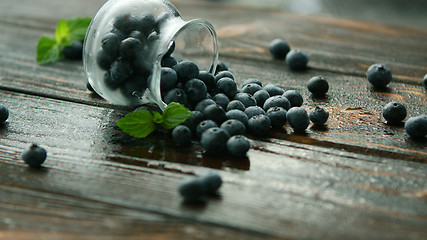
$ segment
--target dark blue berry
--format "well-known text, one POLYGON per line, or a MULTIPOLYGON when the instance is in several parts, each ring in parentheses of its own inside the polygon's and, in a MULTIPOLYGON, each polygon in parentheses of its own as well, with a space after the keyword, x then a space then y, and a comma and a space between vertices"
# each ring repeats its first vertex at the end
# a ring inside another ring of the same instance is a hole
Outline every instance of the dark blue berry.
POLYGON ((226 77, 230 78, 234 80, 235 78, 234 76, 230 71, 226 70, 224 71, 218 72, 215 76, 216 83, 217 82, 221 79, 225 77, 226 77))
POLYGON ((249 119, 254 116, 261 114, 265 115, 266 113, 263 108, 262 108, 258 106, 251 106, 247 108, 246 108, 244 112, 248 117, 248 119, 249 119))
POLYGON ((427 115, 423 114, 418 116, 409 118, 406 122, 404 126, 405 129, 408 134, 411 138, 418 139, 424 139, 427 134, 427 115))
POLYGON ((154 30, 155 24, 155 20, 153 15, 149 14, 146 15, 141 17, 131 17, 130 22, 131 20, 132 30, 137 30, 147 36, 154 30))
POLYGON ((321 97, 325 95, 329 89, 329 85, 327 81, 327 80, 320 76, 315 76, 311 78, 310 78, 307 84, 307 87, 310 92, 315 96, 317 96, 321 97))
POLYGON ((184 105, 186 105, 188 102, 186 94, 184 90, 179 88, 175 88, 169 91, 168 91, 164 97, 164 102, 167 104, 174 102, 180 103, 184 105))
POLYGON ((256 84, 262 87, 262 82, 259 80, 255 78, 250 78, 246 80, 245 80, 242 85, 242 87, 243 87, 249 84, 256 84))
POLYGON ((137 52, 141 50, 143 46, 141 42, 137 39, 132 37, 128 37, 121 42, 119 48, 121 56, 128 58, 130 58, 134 56, 137 52))
POLYGON ((267 136, 269 131, 271 127, 271 122, 270 118, 266 115, 260 114, 261 115, 257 115, 250 118, 248 122, 248 131, 252 134, 258 137, 263 137, 267 136))
POLYGON ((291 107, 298 107, 302 106, 303 102, 303 98, 301 94, 295 90, 287 90, 289 91, 285 91, 285 92, 282 96, 287 98, 291 104, 291 107))
POLYGON ((221 128, 227 131, 230 136, 238 135, 242 135, 246 133, 246 129, 245 125, 241 122, 237 120, 233 119, 229 119, 221 124, 220 128, 221 128))
POLYGON ((162 67, 161 70, 161 81, 160 83, 161 87, 161 91, 167 91, 175 87, 177 83, 177 76, 176 72, 172 68, 166 67, 162 67))
POLYGON ((368 80, 374 87, 379 88, 385 88, 390 82, 392 78, 392 74, 390 70, 386 65, 382 64, 373 64, 368 68, 367 73, 367 78, 368 80))
POLYGON ((104 51, 102 49, 97 52, 96 59, 97 65, 103 70, 108 70, 110 67, 113 61, 114 60, 110 57, 111 56, 104 51))
POLYGON ((260 90, 256 92, 255 92, 253 96, 254 99, 256 100, 257 106, 263 107, 264 104, 267 99, 271 97, 270 96, 268 92, 264 90, 260 90))
POLYGON ((208 92, 211 92, 215 90, 216 88, 216 82, 214 76, 210 73, 206 71, 200 71, 198 77, 198 79, 202 80, 205 84, 207 88, 208 92))
POLYGON ((302 51, 297 49, 292 49, 294 50, 289 51, 287 55, 286 56, 286 62, 289 67, 293 70, 303 70, 307 68, 307 64, 309 60, 308 56, 302 51))
POLYGON ((312 109, 309 113, 309 118, 313 124, 317 126, 322 125, 326 122, 329 116, 329 112, 324 108, 316 106, 316 108, 312 109))
POLYGON ((179 81, 184 82, 194 78, 197 78, 199 74, 199 67, 193 62, 188 60, 184 60, 178 63, 174 66, 174 70, 176 71, 179 81))
POLYGON ((287 121, 286 116, 287 111, 284 108, 280 107, 275 107, 268 109, 267 114, 271 121, 272 128, 276 128, 279 129, 283 127, 283 125, 285 125, 287 121))
POLYGON ((230 101, 226 108, 226 111, 229 111, 233 109, 237 109, 243 111, 245 110, 245 106, 244 105, 241 101, 237 100, 233 100, 231 101, 230 101))
POLYGON ((197 125, 196 132, 198 137, 200 138, 203 133, 207 130, 214 127, 218 127, 218 124, 215 122, 211 120, 203 120, 197 125))
POLYGON ((147 82, 145 78, 141 76, 137 75, 133 76, 131 76, 122 86, 120 89, 121 93, 125 96, 129 97, 134 96, 142 96, 147 86, 147 82))
POLYGON ((215 72, 215 75, 220 72, 222 71, 226 71, 228 70, 228 66, 224 63, 220 61, 217 63, 217 64, 215 72))
POLYGON ((25 150, 22 155, 22 159, 23 159, 25 163, 31 167, 38 168, 43 164, 47 156, 47 153, 45 149, 35 144, 32 144, 29 149, 25 150))
POLYGON ((389 124, 397 124, 401 122, 406 118, 407 114, 407 113, 406 109, 404 105, 398 102, 390 102, 384 106, 383 111, 382 109, 382 114, 384 118, 387 122, 389 124))
POLYGON ((286 56, 290 50, 290 47, 288 43, 282 39, 275 39, 270 43, 269 48, 269 50, 272 55, 274 59, 281 60, 285 60, 286 56))
POLYGON ((0 105, 0 124, 2 124, 8 119, 9 115, 9 111, 7 107, 1 104, 0 105))
POLYGON ((204 109, 209 105, 214 105, 217 103, 213 100, 208 98, 206 99, 205 99, 201 101, 195 106, 195 110, 198 111, 203 112, 204 109))
POLYGON ((282 95, 285 92, 284 89, 281 88, 273 84, 268 84, 264 86, 264 90, 268 92, 270 96, 282 95))
POLYGON ((226 112, 226 115, 227 119, 233 119, 237 120, 241 122, 246 126, 248 125, 248 121, 249 119, 246 114, 242 111, 237 109, 233 109, 226 112))
POLYGON ((234 80, 228 77, 224 77, 220 79, 219 79, 217 83, 217 88, 218 92, 223 93, 229 97, 231 99, 236 95, 237 91, 237 86, 234 80))
POLYGON ((222 107, 216 104, 212 104, 207 106, 206 107, 202 112, 204 116, 205 119, 209 119, 214 121, 218 124, 220 124, 226 120, 227 120, 225 111, 224 110, 222 107))
POLYGON ((237 135, 230 137, 230 138, 227 142, 227 148, 230 153, 234 156, 239 157, 244 157, 247 155, 246 154, 250 148, 250 143, 249 139, 242 135, 237 135))
POLYGON ((136 39, 137 39, 144 45, 145 45, 147 41, 147 37, 142 33, 140 31, 134 30, 136 31, 132 31, 132 33, 128 36, 136 39))
POLYGON ((198 111, 192 111, 192 116, 191 116, 182 124, 188 127, 194 136, 197 136, 197 126, 200 125, 198 124, 204 120, 204 118, 202 112, 198 111))
POLYGON ((286 117, 289 123, 289 124, 293 129, 296 132, 302 133, 306 130, 309 124, 309 117, 305 109, 304 109, 300 107, 291 107, 287 112, 286 117))
POLYGON ((195 78, 186 82, 184 86, 185 92, 186 92, 188 101, 194 104, 196 104, 202 100, 205 99, 207 93, 207 89, 205 84, 200 80, 195 78))
POLYGON ((230 138, 229 134, 225 130, 218 127, 214 127, 207 130, 202 134, 200 142, 203 148, 209 153, 222 153, 227 149, 226 144, 229 138, 230 138))
POLYGON ((121 58, 120 58, 111 64, 110 73, 111 80, 115 83, 120 84, 124 82, 131 74, 132 72, 132 68, 130 64, 128 62, 121 58))
POLYGON ((228 97, 224 94, 223 93, 219 93, 217 94, 212 98, 216 103, 216 104, 220 105, 223 109, 226 109, 230 101, 228 97))
POLYGON ((165 56, 167 57, 163 57, 161 61, 161 66, 163 67, 167 67, 174 68, 177 64, 177 62, 175 58, 171 56, 165 56))
POLYGON ((209 174, 202 176, 200 176, 200 180, 204 183, 206 190, 206 194, 215 195, 216 195, 223 182, 221 176, 217 173, 209 173, 209 174))
POLYGON ((246 109, 247 108, 251 106, 256 106, 257 104, 256 100, 250 95, 246 93, 237 93, 234 98, 234 100, 238 100, 238 101, 242 102, 246 109))
POLYGON ((245 93, 247 93, 253 96, 255 93, 256 92, 263 89, 260 85, 256 84, 248 84, 244 86, 242 90, 245 93))
POLYGON ((103 37, 102 42, 102 48, 105 52, 105 53, 113 58, 115 58, 119 56, 119 46, 121 42, 120 38, 116 35, 118 34, 110 33, 108 33, 103 37))
POLYGON ((266 112, 267 110, 273 107, 281 107, 287 110, 291 108, 291 105, 288 99, 287 98, 280 95, 276 95, 271 97, 266 100, 263 106, 263 108, 266 112))
POLYGON ((130 14, 124 14, 115 18, 114 23, 113 21, 113 26, 117 29, 126 34, 129 34, 134 30, 131 25, 131 18, 132 18, 130 14))
POLYGON ((111 76, 110 72, 108 71, 104 73, 104 79, 103 77, 104 83, 110 90, 114 90, 118 88, 122 83, 120 82, 113 82, 111 76))
POLYGON ((179 125, 175 127, 172 132, 172 138, 175 143, 180 146, 183 146, 190 145, 191 141, 192 134, 190 129, 186 126, 182 125, 179 125))
POLYGON ((65 58, 72 60, 80 60, 82 59, 83 47, 83 43, 80 41, 73 41, 71 45, 63 48, 62 52, 65 58))
POLYGON ((183 182, 179 185, 178 190, 179 194, 184 198, 184 201, 189 202, 199 202, 203 201, 203 198, 207 191, 206 186, 206 184, 199 178, 192 178, 183 182))

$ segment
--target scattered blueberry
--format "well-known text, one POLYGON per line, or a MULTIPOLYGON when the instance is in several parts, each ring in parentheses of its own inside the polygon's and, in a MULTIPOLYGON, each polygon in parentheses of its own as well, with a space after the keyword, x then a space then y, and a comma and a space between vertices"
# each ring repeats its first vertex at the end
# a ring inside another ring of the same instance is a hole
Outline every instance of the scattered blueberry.
POLYGON ((255 93, 256 92, 263 89, 260 85, 256 84, 249 84, 245 85, 242 89, 242 92, 245 93, 247 93, 253 96, 255 93))
POLYGON ((229 152, 233 155, 237 157, 244 157, 250 148, 250 141, 245 136, 241 135, 237 135, 230 137, 227 142, 227 148, 229 152))
POLYGON ((285 125, 287 121, 286 116, 287 111, 284 108, 280 107, 273 107, 269 109, 268 110, 266 114, 270 118, 272 127, 273 128, 279 129, 283 127, 283 125, 285 125))
POLYGON ((237 109, 233 109, 228 111, 227 110, 226 115, 227 119, 233 119, 237 120, 241 122, 246 126, 247 126, 249 118, 248 117, 243 111, 237 109))
POLYGON ((246 80, 245 80, 242 85, 242 87, 243 87, 249 84, 256 84, 262 87, 262 82, 259 80, 255 78, 250 78, 246 80))
POLYGON ((368 80, 374 87, 379 88, 385 88, 390 82, 392 78, 392 74, 390 70, 386 65, 382 64, 372 64, 368 69, 367 74, 367 78, 368 80))
POLYGON ((262 108, 258 106, 251 106, 247 108, 246 108, 244 112, 248 117, 248 119, 249 119, 254 116, 262 114, 263 115, 267 114, 266 113, 263 108, 262 108))
POLYGON ((312 109, 309 113, 309 118, 313 124, 319 126, 325 124, 329 116, 329 112, 324 108, 316 106, 316 108, 312 109))
POLYGON ((329 85, 327 81, 327 80, 320 76, 311 77, 307 84, 307 87, 310 92, 315 96, 319 96, 320 97, 325 95, 329 89, 329 85))
POLYGON ((307 68, 307 64, 309 60, 308 56, 302 51, 297 49, 294 49, 290 51, 289 52, 286 56, 286 62, 289 67, 293 70, 303 70, 307 68))
POLYGON ((382 109, 382 114, 384 118, 387 122, 389 124, 397 124, 401 122, 406 118, 407 114, 407 113, 406 109, 404 105, 398 102, 390 102, 384 106, 383 111, 382 109))
POLYGON ((174 70, 176 71, 179 81, 184 83, 189 80, 195 78, 197 78, 199 74, 199 67, 193 62, 188 60, 184 60, 178 63, 174 66, 174 70))
POLYGON ((253 96, 254 100, 255 99, 258 106, 263 107, 263 106, 265 102, 270 96, 268 92, 264 90, 260 90, 256 92, 255 92, 253 96))
POLYGON ((80 60, 82 59, 83 47, 83 43, 80 41, 73 41, 71 45, 63 48, 62 52, 65 58, 72 60, 80 60))
POLYGON ((254 116, 248 120, 248 131, 254 135, 258 137, 263 137, 267 136, 269 131, 271 127, 271 122, 270 118, 266 115, 261 114, 259 115, 254 116))
POLYGON ((218 127, 217 123, 212 120, 202 120, 198 125, 196 129, 197 136, 200 138, 203 133, 207 130, 214 127, 218 127))
POLYGON ((180 194, 184 199, 184 201, 189 202, 198 202, 203 201, 203 198, 207 191, 206 186, 206 184, 199 178, 192 178, 185 181, 179 185, 178 190, 180 194))
POLYGON ((270 96, 282 95, 284 92, 285 91, 281 88, 273 84, 268 84, 264 86, 264 90, 268 92, 270 96))
POLYGON ((229 138, 230 138, 229 134, 225 130, 218 127, 214 127, 207 130, 202 134, 200 142, 203 148, 209 153, 220 153, 224 152, 227 148, 226 144, 229 138))
POLYGON ((237 86, 235 82, 232 78, 227 77, 223 77, 217 81, 217 88, 218 92, 223 93, 229 97, 231 99, 236 95, 237 91, 237 86))
POLYGON ((269 48, 269 50, 272 55, 274 59, 283 60, 285 60, 286 56, 290 50, 290 47, 288 43, 282 39, 275 39, 270 43, 269 48))
POLYGON ((237 109, 243 111, 245 110, 245 106, 241 101, 237 100, 234 100, 230 101, 226 108, 226 111, 231 111, 229 110, 237 109))
POLYGON ((283 95, 278 95, 270 97, 266 100, 263 106, 263 108, 266 112, 267 110, 273 107, 281 107, 287 110, 291 108, 291 104, 287 98, 282 96, 283 95))
POLYGON ((45 149, 35 144, 32 144, 29 149, 25 150, 22 155, 22 159, 23 159, 25 163, 31 167, 36 168, 40 168, 47 156, 47 153, 45 149))
POLYGON ((9 116, 9 111, 7 107, 1 104, 0 105, 0 124, 4 123, 8 118, 9 116))
POLYGON ((247 93, 237 93, 234 98, 234 100, 238 100, 238 101, 242 102, 246 109, 247 108, 251 106, 256 106, 257 104, 256 100, 252 96, 247 93))
POLYGON ((172 138, 175 143, 180 146, 183 146, 190 145, 191 141, 192 134, 190 129, 187 126, 183 125, 179 125, 175 127, 172 132, 172 138))
POLYGON ((290 125, 296 133, 297 132, 304 132, 307 128, 309 124, 309 117, 307 113, 304 108, 298 107, 291 107, 287 112, 286 117, 290 125))
POLYGON ((184 86, 188 101, 194 104, 196 104, 202 100, 206 98, 207 90, 206 86, 203 81, 200 80, 196 78, 195 78, 186 82, 184 86))
POLYGON ((202 181, 205 186, 206 190, 206 194, 212 195, 216 195, 223 182, 221 176, 217 173, 212 173, 202 176, 200 176, 200 180, 202 181))
POLYGON ((233 119, 229 119, 221 124, 220 128, 221 128, 227 131, 227 133, 231 136, 238 135, 242 135, 246 133, 246 128, 244 124, 240 121, 233 119))
POLYGON ((287 98, 291 104, 291 107, 298 107, 302 106, 303 102, 303 98, 301 94, 295 90, 287 90, 289 91, 284 91, 286 92, 282 94, 282 96, 287 98))
POLYGON ((427 115, 423 114, 418 116, 409 118, 405 123, 404 127, 406 131, 411 138, 418 139, 424 139, 427 134, 427 115))
POLYGON ((220 105, 223 109, 226 109, 228 105, 230 102, 229 98, 224 94, 223 93, 219 93, 217 94, 212 98, 216 103, 216 104, 220 105))
POLYGON ((216 104, 212 104, 212 105, 205 106, 207 107, 202 111, 205 119, 209 119, 214 121, 218 124, 220 124, 226 120, 227 120, 225 111, 224 110, 222 107, 216 104))

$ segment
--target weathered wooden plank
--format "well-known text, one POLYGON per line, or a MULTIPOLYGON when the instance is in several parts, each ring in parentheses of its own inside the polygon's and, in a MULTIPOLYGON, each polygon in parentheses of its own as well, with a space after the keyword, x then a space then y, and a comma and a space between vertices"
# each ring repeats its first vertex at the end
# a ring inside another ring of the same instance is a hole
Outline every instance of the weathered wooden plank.
POLYGON ((177 148, 165 133, 158 133, 144 140, 130 138, 121 133, 113 123, 126 112, 121 111, 1 91, 1 102, 8 104, 11 111, 11 119, 0 132, 0 182, 2 187, 23 188, 60 195, 65 198, 78 198, 115 205, 137 211, 145 211, 223 226, 292 238, 363 238, 370 239, 381 237, 393 239, 406 238, 413 239, 422 238, 427 235, 425 228, 427 212, 426 203, 426 164, 366 155, 303 144, 277 139, 253 140, 254 148, 248 154, 248 159, 237 160, 228 156, 220 158, 204 155, 200 145, 195 144, 190 148, 177 148), (219 199, 209 199, 207 204, 196 208, 182 204, 176 190, 177 185, 187 176, 205 173, 215 167, 224 178, 225 183, 219 199), (45 171, 29 171, 19 158, 21 153, 33 141, 45 147, 49 153, 45 171))

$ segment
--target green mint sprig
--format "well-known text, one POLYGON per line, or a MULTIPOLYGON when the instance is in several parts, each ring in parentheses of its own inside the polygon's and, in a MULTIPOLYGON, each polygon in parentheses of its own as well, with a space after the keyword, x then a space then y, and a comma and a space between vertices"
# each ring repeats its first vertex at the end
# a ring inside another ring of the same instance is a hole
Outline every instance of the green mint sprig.
POLYGON ((38 64, 42 65, 50 63, 56 61, 62 57, 62 50, 63 48, 71 45, 73 41, 83 41, 84 39, 91 20, 90 18, 75 18, 71 19, 60 19, 58 23, 56 28, 54 37, 45 35, 41 37, 38 43, 37 48, 37 55, 36 59, 38 64))
POLYGON ((165 129, 171 129, 186 121, 189 117, 193 115, 191 111, 181 104, 175 102, 171 102, 165 109, 162 114, 155 112, 151 113, 147 110, 140 110, 132 112, 128 114, 124 117, 118 121, 116 123, 121 130, 131 136, 139 138, 143 138, 147 136, 151 133, 156 129, 156 124, 160 125, 165 129))

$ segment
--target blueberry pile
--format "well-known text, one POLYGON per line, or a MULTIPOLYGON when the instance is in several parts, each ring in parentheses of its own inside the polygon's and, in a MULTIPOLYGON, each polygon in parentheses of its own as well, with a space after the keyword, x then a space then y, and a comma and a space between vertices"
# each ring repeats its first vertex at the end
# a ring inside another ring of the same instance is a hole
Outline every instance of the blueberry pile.
MULTIPOLYGON (((159 37, 161 26, 167 19, 174 16, 166 14, 161 16, 156 20, 153 15, 149 14, 141 16, 135 16, 128 14, 115 17, 112 30, 103 36, 101 46, 96 57, 99 68, 105 71, 103 80, 106 86, 112 90, 119 89, 123 95, 129 97, 133 95, 142 95, 147 87, 147 82, 151 73, 151 63, 145 59, 148 50, 159 37)), ((176 60, 171 55, 174 49, 174 42, 171 42, 168 52, 164 56, 162 60, 162 66, 167 67, 172 67, 176 65, 176 60)), ((165 89, 173 87, 173 77, 166 68, 163 77, 168 80, 163 84, 165 89)), ((179 72, 179 74, 187 74, 184 72, 179 72)), ((180 91, 174 94, 179 95, 180 91)))
POLYGON ((178 191, 183 198, 185 202, 189 202, 191 203, 204 201, 204 197, 207 195, 217 195, 218 191, 221 186, 223 182, 221 176, 217 173, 209 173, 209 174, 188 179, 181 183, 178 188, 178 191))

